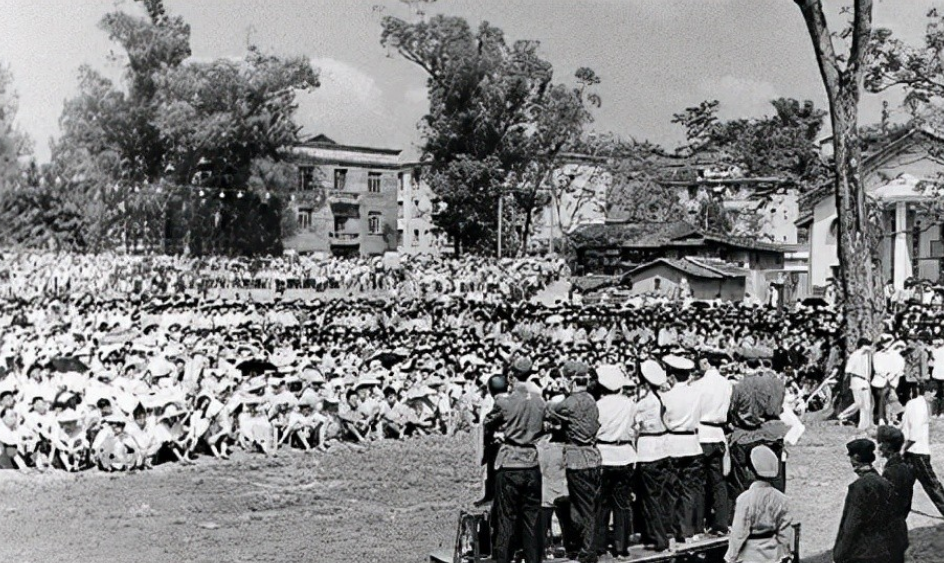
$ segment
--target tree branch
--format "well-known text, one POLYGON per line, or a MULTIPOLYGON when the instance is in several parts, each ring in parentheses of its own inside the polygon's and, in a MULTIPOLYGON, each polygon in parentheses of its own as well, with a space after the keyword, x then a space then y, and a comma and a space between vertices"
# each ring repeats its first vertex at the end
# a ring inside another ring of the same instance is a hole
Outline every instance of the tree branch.
POLYGON ((802 14, 812 41, 819 68, 829 97, 833 98, 839 91, 841 74, 835 50, 822 7, 821 0, 794 0, 802 14))
POLYGON ((853 28, 853 34, 848 69, 854 76, 857 83, 863 74, 864 66, 863 65, 871 36, 872 20, 872 8, 873 0, 855 0, 853 28))

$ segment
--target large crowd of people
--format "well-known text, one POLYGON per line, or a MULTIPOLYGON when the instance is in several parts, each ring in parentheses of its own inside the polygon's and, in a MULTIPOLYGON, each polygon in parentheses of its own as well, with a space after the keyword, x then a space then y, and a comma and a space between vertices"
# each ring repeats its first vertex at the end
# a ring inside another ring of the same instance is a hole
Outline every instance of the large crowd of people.
MULTIPOLYGON (((502 513, 501 486, 511 487, 495 457, 512 456, 510 468, 548 470, 547 442, 564 445, 558 464, 574 499, 593 497, 596 508, 579 507, 568 541, 574 556, 589 561, 600 551, 626 552, 633 526, 630 505, 642 518, 641 538, 659 550, 707 533, 727 533, 735 520, 734 501, 760 476, 751 453, 761 445, 777 457, 804 432, 798 415, 833 405, 833 393, 850 392, 855 400, 840 416, 862 426, 908 423, 906 400, 927 389, 931 417, 944 415, 944 313, 918 303, 904 303, 887 322, 886 333, 875 345, 865 340, 847 363, 840 362, 841 337, 836 309, 819 299, 787 308, 741 303, 684 300, 580 305, 564 296, 548 305, 530 298, 567 273, 562 261, 413 258, 401 260, 283 258, 263 261, 148 257, 8 254, 0 264, 0 467, 26 471, 139 470, 170 462, 189 464, 198 456, 228 457, 235 449, 270 454, 282 448, 322 450, 335 446, 485 428, 490 439, 482 443, 498 517, 511 518, 512 507, 502 513), (548 403, 535 428, 508 428, 508 400, 518 391, 548 403), (219 293, 218 288, 278 290, 258 302, 252 292, 219 293), (281 290, 307 288, 300 298, 281 299, 281 290), (593 495, 580 495, 580 486, 599 482, 593 495), (578 416, 592 404, 597 418, 578 416), (540 440, 540 460, 528 452, 540 440)), ((498 522, 497 549, 512 550, 511 533, 498 522)), ((555 503, 545 495, 538 529, 544 529, 555 503)), ((769 479, 783 491, 782 468, 769 479)))
POLYGON ((485 295, 510 300, 528 299, 567 271, 561 259, 530 259, 497 261, 473 257, 460 260, 442 259, 426 255, 406 255, 388 261, 381 257, 347 258, 321 258, 306 256, 271 257, 254 259, 242 258, 166 256, 141 256, 117 254, 53 254, 8 252, 0 256, 0 298, 32 299, 56 296, 106 295, 113 298, 172 295, 186 292, 204 298, 217 296, 224 290, 269 290, 280 293, 292 289, 304 289, 314 293, 338 290, 347 295, 376 295, 407 299, 456 295, 479 300, 485 295))

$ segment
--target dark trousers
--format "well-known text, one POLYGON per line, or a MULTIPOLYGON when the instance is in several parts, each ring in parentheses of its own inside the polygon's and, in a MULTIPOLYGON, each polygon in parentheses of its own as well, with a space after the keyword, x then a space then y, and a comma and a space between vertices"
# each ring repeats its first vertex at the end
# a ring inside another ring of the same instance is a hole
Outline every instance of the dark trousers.
POLYGON ((671 460, 664 459, 652 462, 641 462, 637 464, 636 475, 637 490, 639 497, 641 532, 645 543, 653 544, 658 552, 668 548, 668 535, 667 528, 669 501, 666 489, 671 472, 671 460))
POLYGON ((944 515, 944 488, 938 479, 931 465, 930 459, 930 455, 922 454, 905 453, 904 458, 914 469, 916 478, 920 483, 932 502, 941 514, 944 515))
POLYGON ((726 480, 723 471, 723 464, 725 447, 724 443, 706 443, 701 445, 703 452, 703 469, 704 481, 696 496, 695 503, 695 529, 697 533, 707 529, 713 532, 724 533, 728 531, 730 515, 730 507, 726 480))
MULTIPOLYGON (((783 445, 782 441, 775 442, 759 441, 746 444, 731 443, 729 447, 731 462, 731 471, 728 477, 728 491, 731 504, 735 503, 738 496, 749 488, 756 479, 750 460, 750 453, 756 447, 762 445, 769 447, 778 458, 782 460, 783 445)), ((785 492, 785 465, 781 460, 779 473, 776 479, 770 481, 773 486, 781 492, 785 492)), ((733 511, 729 512, 733 518, 733 511)))
POLYGON ((495 484, 495 499, 493 505, 495 532, 493 547, 493 558, 496 563, 512 563, 515 547, 521 545, 526 563, 539 563, 542 557, 543 543, 543 532, 541 520, 542 481, 539 467, 523 469, 515 469, 501 468, 496 471, 495 484), (520 537, 520 543, 514 541, 516 537, 520 537))
POLYGON ((935 390, 935 398, 932 404, 931 413, 936 416, 944 414, 944 380, 930 380, 935 390))
POLYGON ((598 554, 606 553, 608 543, 608 529, 611 515, 613 523, 612 546, 612 553, 618 555, 628 553, 633 524, 632 511, 633 485, 634 468, 631 464, 623 466, 602 466, 601 493, 597 520, 596 541, 596 550, 598 554))
POLYGON ((570 503, 568 497, 562 497, 555 499, 552 507, 542 507, 542 522, 543 536, 545 539, 545 547, 549 548, 555 545, 553 541, 552 528, 552 519, 556 514, 561 531, 562 546, 566 553, 578 552, 579 548, 579 544, 574 540, 574 534, 572 529, 570 513, 570 503))
POLYGON ((682 541, 686 538, 691 538, 696 532, 695 520, 696 510, 696 498, 700 490, 704 488, 704 471, 702 465, 702 456, 689 456, 678 458, 672 458, 670 479, 667 490, 671 498, 671 503, 669 507, 671 518, 669 528, 677 541, 682 541))
POLYGON ((595 542, 596 522, 600 497, 601 481, 601 467, 577 470, 567 469, 566 473, 571 510, 571 524, 575 538, 579 543, 579 559, 581 563, 592 562, 597 560, 595 542))
POLYGON ((870 387, 873 399, 873 420, 877 425, 880 420, 887 420, 887 416, 886 411, 888 395, 888 387, 877 388, 873 386, 870 387))

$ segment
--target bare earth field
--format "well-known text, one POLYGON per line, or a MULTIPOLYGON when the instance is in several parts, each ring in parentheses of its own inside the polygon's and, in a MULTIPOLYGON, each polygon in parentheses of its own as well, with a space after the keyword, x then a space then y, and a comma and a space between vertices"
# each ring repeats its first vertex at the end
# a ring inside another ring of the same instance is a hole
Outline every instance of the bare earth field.
MULTIPOLYGON (((459 507, 475 499, 479 489, 470 436, 383 443, 362 451, 342 446, 322 455, 288 451, 270 459, 246 454, 224 463, 201 459, 195 467, 167 466, 138 474, 22 475, 7 470, 0 476, 0 561, 23 563, 54 561, 83 563, 140 562, 399 562, 420 563, 432 549, 451 546, 459 507)), ((846 487, 854 476, 845 457, 844 443, 855 436, 855 430, 824 423, 810 427, 799 445, 791 450, 787 489, 795 516, 803 525, 803 561, 826 563, 837 529, 846 487)), ((911 515, 912 561, 920 562, 944 561, 944 521, 911 515)), ((944 424, 937 422, 931 433, 938 442, 931 455, 939 475, 944 475, 944 424)), ((916 488, 914 509, 931 514, 937 514, 920 487, 916 488)))

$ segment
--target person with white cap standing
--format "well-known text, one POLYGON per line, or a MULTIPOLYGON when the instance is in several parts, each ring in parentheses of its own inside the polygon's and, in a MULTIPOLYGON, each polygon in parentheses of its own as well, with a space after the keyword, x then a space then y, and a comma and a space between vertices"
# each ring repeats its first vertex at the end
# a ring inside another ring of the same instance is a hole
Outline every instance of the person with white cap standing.
POLYGON ((665 444, 666 428, 662 416, 664 409, 660 395, 660 390, 667 382, 666 373, 659 363, 650 358, 641 363, 640 371, 645 382, 640 400, 637 404, 635 424, 638 433, 637 448, 636 491, 639 499, 643 541, 655 551, 665 551, 669 548, 667 528, 670 516, 666 493, 667 477, 671 469, 671 462, 668 458, 665 444))
POLYGON ((692 380, 689 385, 699 393, 701 402, 701 416, 698 428, 698 438, 703 454, 705 484, 696 495, 696 507, 695 522, 696 530, 708 529, 712 533, 723 535, 727 533, 730 519, 730 505, 724 470, 724 460, 727 455, 727 444, 724 430, 727 420, 733 389, 732 384, 713 366, 708 358, 702 358, 700 365, 703 375, 692 380))
POLYGON ((667 432, 665 440, 668 454, 672 461, 672 471, 670 485, 667 489, 675 498, 670 529, 674 532, 676 541, 683 542, 692 538, 703 530, 695 525, 696 498, 704 488, 703 454, 697 433, 701 417, 701 404, 698 390, 689 385, 689 378, 695 367, 693 360, 680 356, 672 354, 662 357, 673 386, 662 395, 664 410, 663 417, 667 432))
POLYGON ((596 368, 601 397, 597 402, 600 426, 597 435, 597 446, 601 454, 602 472, 600 505, 598 512, 596 537, 598 554, 606 551, 607 530, 611 514, 613 523, 613 537, 612 552, 616 557, 627 556, 632 528, 633 468, 637 460, 634 423, 636 412, 636 404, 634 399, 621 392, 629 382, 620 365, 606 364, 596 368))
POLYGON ((733 522, 731 528, 728 549, 725 556, 726 563, 779 563, 787 561, 790 556, 793 539, 792 519, 788 507, 786 495, 772 486, 771 480, 777 478, 780 467, 780 461, 777 455, 767 446, 758 446, 751 451, 750 460, 757 478, 748 489, 737 498, 733 522))

